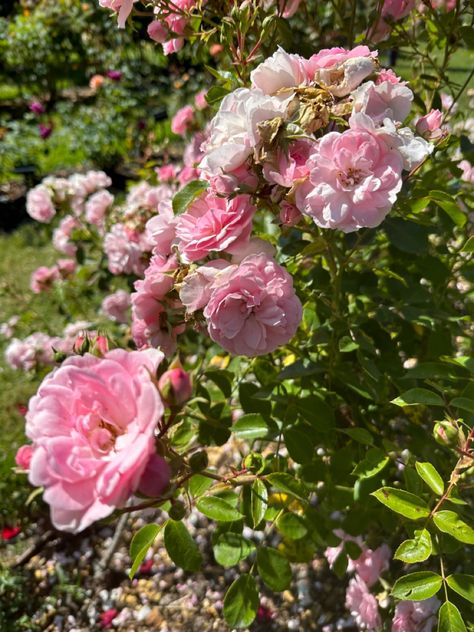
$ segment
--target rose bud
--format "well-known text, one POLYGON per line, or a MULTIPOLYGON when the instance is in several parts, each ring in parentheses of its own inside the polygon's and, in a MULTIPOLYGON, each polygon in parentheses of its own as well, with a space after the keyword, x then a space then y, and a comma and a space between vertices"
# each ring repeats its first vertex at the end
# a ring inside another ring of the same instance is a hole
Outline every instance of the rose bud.
POLYGON ((207 468, 208 464, 208 457, 206 452, 204 450, 197 452, 192 455, 189 460, 189 466, 193 472, 198 472, 203 470, 207 468))
POLYGON ((192 386, 189 374, 180 367, 176 367, 168 370, 159 378, 158 386, 160 393, 164 401, 168 406, 172 407, 176 406, 180 407, 189 400, 192 394, 192 386))
POLYGON ((463 432, 455 421, 439 421, 441 422, 436 422, 433 433, 436 441, 441 445, 449 447, 455 447, 461 444, 466 440, 463 432))
POLYGON ((172 505, 168 512, 169 517, 173 520, 179 521, 185 517, 186 513, 186 508, 183 502, 179 500, 175 500, 172 505))
POLYGON ((20 468, 24 470, 29 470, 31 460, 33 453, 33 447, 27 444, 19 447, 16 453, 15 458, 16 465, 20 468))
POLYGON ((432 109, 428 114, 419 118, 416 124, 416 130, 423 138, 434 140, 440 138, 443 134, 441 128, 441 124, 443 116, 442 112, 436 109, 432 109))
POLYGON ((138 491, 143 495, 154 498, 161 496, 164 491, 169 485, 171 471, 169 465, 163 457, 157 454, 152 454, 149 459, 141 478, 138 488, 138 491))
POLYGON ((108 340, 105 335, 99 334, 93 341, 91 347, 91 353, 99 357, 103 356, 107 353, 109 349, 108 340))

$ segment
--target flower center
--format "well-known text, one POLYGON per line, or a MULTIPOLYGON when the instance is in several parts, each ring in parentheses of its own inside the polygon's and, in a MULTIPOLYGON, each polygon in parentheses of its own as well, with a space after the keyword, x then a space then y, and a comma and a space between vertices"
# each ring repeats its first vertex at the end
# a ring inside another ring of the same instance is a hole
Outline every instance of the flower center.
POLYGON ((362 170, 350 167, 346 172, 339 171, 337 175, 339 182, 345 187, 353 187, 359 184, 364 178, 364 174, 362 170))

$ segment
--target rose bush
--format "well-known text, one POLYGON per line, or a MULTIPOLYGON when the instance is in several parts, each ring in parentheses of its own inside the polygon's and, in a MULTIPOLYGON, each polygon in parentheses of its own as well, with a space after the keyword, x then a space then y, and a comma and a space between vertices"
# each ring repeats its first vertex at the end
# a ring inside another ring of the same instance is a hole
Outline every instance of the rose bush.
MULTIPOLYGON (((5 356, 12 367, 29 371, 57 363, 30 402, 26 431, 32 442, 31 462, 24 448, 17 458, 33 484, 44 486, 55 526, 77 532, 118 509, 161 508, 169 516, 152 530, 177 566, 197 571, 202 556, 186 527, 187 512, 198 511, 217 523, 211 542, 216 562, 241 571, 224 598, 224 615, 230 627, 248 627, 257 615, 261 583, 273 590, 285 590, 292 581, 291 564, 325 556, 330 568, 347 583, 345 606, 360 630, 413 630, 466 630, 474 581, 469 571, 474 533, 468 508, 472 498, 474 395, 472 375, 472 212, 472 122, 460 106, 467 85, 453 86, 448 73, 451 55, 472 38, 472 8, 466 2, 441 12, 429 3, 375 3, 371 11, 359 11, 356 3, 338 3, 330 22, 343 46, 328 47, 332 32, 322 18, 299 54, 275 47, 285 18, 307 33, 305 3, 229 3, 227 14, 219 14, 213 3, 155 1, 150 36, 169 52, 221 38, 230 57, 217 70, 209 67, 217 82, 205 96, 210 107, 203 108, 202 96, 178 109, 172 130, 183 137, 182 161, 162 156, 149 170, 149 181, 135 182, 122 199, 107 191, 111 182, 99 172, 45 180, 29 194, 29 213, 38 221, 51 224, 54 246, 77 260, 77 270, 34 273, 34 292, 47 291, 52 301, 95 284, 103 291, 101 315, 94 322, 78 323, 61 337, 40 333, 10 342, 5 356), (383 61, 383 49, 398 43, 410 50, 418 64, 436 73, 436 85, 422 74, 408 83, 383 61), (205 448, 222 445, 224 466, 209 464, 205 448), (432 53, 442 41, 447 48, 442 67, 432 53), (107 351, 103 330, 120 349, 107 351)), ((151 544, 148 525, 132 539, 131 577, 151 544)), ((139 3, 107 3, 123 23, 139 3)))

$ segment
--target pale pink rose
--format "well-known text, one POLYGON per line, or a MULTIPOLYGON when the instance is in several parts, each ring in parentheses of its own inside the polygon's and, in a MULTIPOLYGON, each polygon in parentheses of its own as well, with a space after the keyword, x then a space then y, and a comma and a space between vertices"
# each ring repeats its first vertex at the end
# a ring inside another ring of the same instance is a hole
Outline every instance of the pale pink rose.
POLYGON ((378 74, 376 81, 375 80, 376 85, 387 81, 394 84, 400 84, 406 85, 407 82, 403 81, 392 69, 386 69, 382 68, 378 74))
POLYGON ((118 13, 118 18, 117 22, 119 28, 124 28, 127 19, 132 11, 133 5, 137 0, 99 0, 99 5, 105 8, 108 8, 117 13, 118 13))
POLYGON ((32 273, 30 281, 30 287, 33 292, 37 294, 51 289, 55 281, 59 280, 61 276, 57 266, 49 267, 41 266, 32 273))
POLYGON ((402 122, 408 115, 410 111, 413 99, 413 92, 406 86, 400 83, 395 83, 388 81, 376 84, 370 80, 358 87, 352 94, 353 108, 353 112, 361 112, 367 115, 376 123, 381 123, 387 118, 391 119, 398 122, 402 122))
POLYGON ((307 77, 304 64, 305 60, 298 55, 286 53, 280 46, 277 51, 258 66, 251 73, 251 78, 252 86, 258 88, 266 95, 276 95, 278 91, 288 89, 282 95, 286 97, 292 92, 288 90, 307 83, 307 77))
POLYGON ((391 550, 385 543, 383 545, 374 550, 368 549, 363 550, 362 554, 358 559, 354 561, 355 572, 361 577, 368 587, 370 587, 377 582, 384 571, 388 570, 391 557, 391 550))
POLYGON ((122 506, 137 488, 150 456, 154 451, 154 434, 157 423, 163 415, 164 409, 153 378, 164 355, 158 351, 129 352, 116 348, 101 358, 88 354, 69 358, 43 380, 36 395, 30 400, 26 421, 26 433, 33 443, 34 451, 30 466, 29 479, 34 486, 45 486, 43 498, 51 507, 51 518, 55 528, 76 533, 112 513, 116 507, 122 506))
POLYGON ((321 50, 304 63, 307 76, 310 82, 314 81, 325 86, 335 96, 342 97, 347 95, 360 85, 362 81, 375 71, 377 66, 376 61, 377 53, 372 51, 366 46, 358 46, 351 50, 347 50, 339 47, 321 50))
POLYGON ((173 164, 169 164, 155 169, 157 174, 158 178, 161 182, 168 182, 172 181, 176 178, 177 172, 176 168, 173 164))
POLYGON ((357 625, 369 632, 380 632, 382 623, 378 608, 377 602, 374 596, 370 593, 366 584, 360 577, 357 576, 350 580, 346 593, 346 598, 345 605, 355 619, 357 625))
POLYGON ((80 227, 78 220, 70 215, 66 215, 60 222, 59 226, 53 231, 53 246, 59 251, 71 257, 75 255, 77 248, 75 244, 71 240, 71 235, 74 230, 80 227))
POLYGON ((436 617, 435 615, 439 608, 441 602, 435 597, 420 602, 412 601, 400 601, 396 606, 391 628, 392 632, 432 632, 436 622, 436 617))
POLYGON ((106 190, 102 189, 90 196, 85 205, 85 219, 90 223, 99 226, 103 224, 104 218, 108 209, 114 203, 114 196, 106 190))
POLYGON ((131 274, 142 275, 144 268, 144 264, 142 258, 142 249, 140 243, 140 236, 132 231, 128 230, 123 224, 115 224, 108 233, 104 236, 104 251, 108 259, 108 268, 111 273, 116 275, 123 274, 131 274))
POLYGON ((7 321, 0 324, 0 335, 4 337, 5 339, 9 339, 13 337, 14 333, 14 329, 20 318, 18 315, 13 315, 15 316, 10 317, 7 321))
POLYGON ((303 216, 300 212, 297 207, 284 200, 280 204, 280 210, 279 217, 281 223, 287 226, 293 226, 299 223, 303 216))
POLYGON ((169 31, 159 20, 155 20, 148 24, 147 30, 148 36, 154 41, 158 43, 164 43, 169 35, 169 31))
POLYGON ((186 185, 190 181, 199 179, 200 175, 200 170, 196 168, 188 166, 186 166, 178 173, 178 180, 181 186, 182 187, 186 185))
POLYGON ((257 189, 259 182, 258 178, 250 166, 245 163, 232 171, 213 176, 209 178, 210 190, 220 195, 229 195, 236 192, 246 193, 253 192, 257 189))
POLYGON ((443 115, 441 111, 437 109, 432 109, 428 114, 419 118, 416 123, 416 132, 428 140, 433 140, 441 138, 443 135, 441 128, 441 124, 443 119, 443 115))
POLYGON ((208 102, 207 104, 206 96, 208 91, 207 90, 203 90, 198 93, 195 96, 194 100, 195 106, 198 110, 202 110, 208 107, 208 102))
POLYGON ((172 119, 171 124, 171 129, 173 133, 179 135, 183 136, 185 135, 194 119, 194 110, 191 105, 186 105, 177 112, 172 119))
POLYGON ((433 9, 442 9, 448 11, 452 11, 456 8, 457 2, 457 0, 431 0, 431 5, 433 9))
POLYGON ((58 270, 62 278, 67 278, 75 272, 77 265, 76 261, 73 259, 59 259, 56 264, 58 270))
POLYGON ((299 7, 301 0, 279 0, 279 10, 282 11, 282 17, 286 19, 291 17, 295 14, 299 7))
POLYGON ((274 156, 270 156, 263 166, 263 174, 266 180, 272 184, 277 184, 290 189, 295 183, 295 181, 306 178, 309 173, 307 162, 310 154, 315 149, 315 144, 309 141, 303 140, 299 140, 290 144, 287 150, 278 149, 274 156))
POLYGON ((407 16, 415 7, 416 0, 384 0, 379 20, 372 28, 370 34, 371 39, 375 42, 381 41, 387 38, 392 29, 392 22, 396 22, 407 16))
POLYGON ((29 470, 30 465, 33 452, 33 446, 28 444, 20 446, 17 451, 15 457, 15 462, 18 467, 24 470, 29 470))
POLYGON ((56 214, 56 211, 52 201, 51 195, 48 189, 44 185, 39 185, 28 192, 26 200, 26 212, 35 220, 42 223, 49 223, 56 214))
POLYGON ((14 338, 10 343, 5 351, 5 360, 11 367, 18 370, 29 371, 37 367, 48 366, 54 362, 54 353, 53 348, 55 340, 46 334, 40 332, 36 332, 22 340, 14 338))
POLYGON ((474 183, 474 166, 470 164, 471 163, 467 160, 462 160, 462 161, 458 163, 458 167, 462 170, 462 179, 467 182, 471 182, 474 183))
POLYGON ((204 153, 201 148, 209 136, 206 132, 200 131, 194 134, 184 150, 183 158, 183 162, 186 167, 195 167, 203 159, 204 153))
POLYGON ((296 189, 296 205, 301 212, 312 217, 316 224, 324 228, 337 228, 347 233, 363 227, 374 227, 379 225, 392 207, 402 186, 401 174, 403 167, 403 161, 398 151, 389 149, 382 139, 368 130, 350 129, 342 133, 332 132, 325 135, 319 142, 308 162, 310 169, 310 179, 296 189))
POLYGON ((216 196, 211 193, 204 193, 189 206, 186 212, 179 216, 176 227, 176 236, 178 240, 178 249, 184 262, 190 262, 198 260, 213 252, 227 251, 232 253, 241 244, 248 240, 252 227, 252 220, 256 209, 251 202, 250 195, 239 195, 231 199, 226 199, 216 196))
POLYGON ((238 246, 240 247, 233 252, 231 260, 233 264, 239 263, 249 256, 254 255, 264 255, 270 258, 275 258, 276 252, 275 247, 269 242, 263 239, 256 237, 251 237, 248 241, 238 246))
POLYGON ((118 290, 115 292, 105 297, 102 302, 101 307, 102 312, 110 319, 119 323, 124 323, 128 322, 127 312, 131 304, 130 294, 124 290, 118 290))
POLYGON ((147 222, 145 230, 148 238, 152 246, 154 253, 166 257, 171 253, 171 247, 175 238, 177 218, 174 215, 171 202, 163 202, 159 204, 159 210, 158 214, 154 216, 147 222))
POLYGON ((232 172, 240 166, 250 157, 261 142, 258 126, 261 122, 278 117, 285 118, 288 106, 292 98, 292 94, 286 99, 265 95, 261 90, 256 88, 252 89, 240 88, 229 94, 222 100, 219 111, 209 125, 209 138, 203 145, 205 155, 199 167, 209 176, 218 175, 224 172, 232 172))
POLYGON ((184 44, 184 38, 175 38, 167 41, 162 44, 163 48, 163 54, 168 55, 181 50, 184 44))
POLYGON ((295 334, 302 316, 302 306, 293 289, 292 278, 285 269, 265 255, 253 255, 245 259, 233 269, 229 268, 229 273, 216 277, 216 282, 205 310, 204 315, 208 322, 208 331, 211 338, 232 354, 252 357, 269 353, 288 342, 295 334))
POLYGON ((213 284, 217 275, 223 270, 229 267, 229 262, 222 259, 218 259, 206 263, 189 273, 182 282, 179 294, 181 301, 186 308, 188 313, 201 309, 207 304, 211 295, 213 284))
POLYGON ((192 385, 190 375, 181 367, 176 367, 165 371, 158 381, 158 386, 162 399, 167 405, 172 407, 177 406, 181 407, 192 397, 192 385))
POLYGON ((137 490, 143 495, 154 498, 161 496, 166 489, 168 487, 171 475, 171 468, 163 457, 155 453, 153 453, 150 457, 143 473, 137 490))

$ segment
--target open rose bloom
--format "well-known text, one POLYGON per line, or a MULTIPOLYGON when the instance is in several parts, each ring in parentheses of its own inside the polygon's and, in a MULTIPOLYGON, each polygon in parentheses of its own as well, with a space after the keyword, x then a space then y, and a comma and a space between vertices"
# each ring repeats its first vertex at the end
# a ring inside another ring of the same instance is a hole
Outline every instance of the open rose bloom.
POLYGON ((88 354, 69 358, 45 378, 37 393, 30 401, 26 418, 26 433, 34 446, 29 466, 29 479, 33 485, 45 487, 44 500, 51 506, 51 519, 56 528, 72 532, 79 532, 98 520, 111 514, 116 507, 122 506, 139 486, 141 477, 154 450, 155 427, 163 414, 164 408, 153 378, 164 354, 154 349, 138 352, 116 349, 99 358, 88 354))

